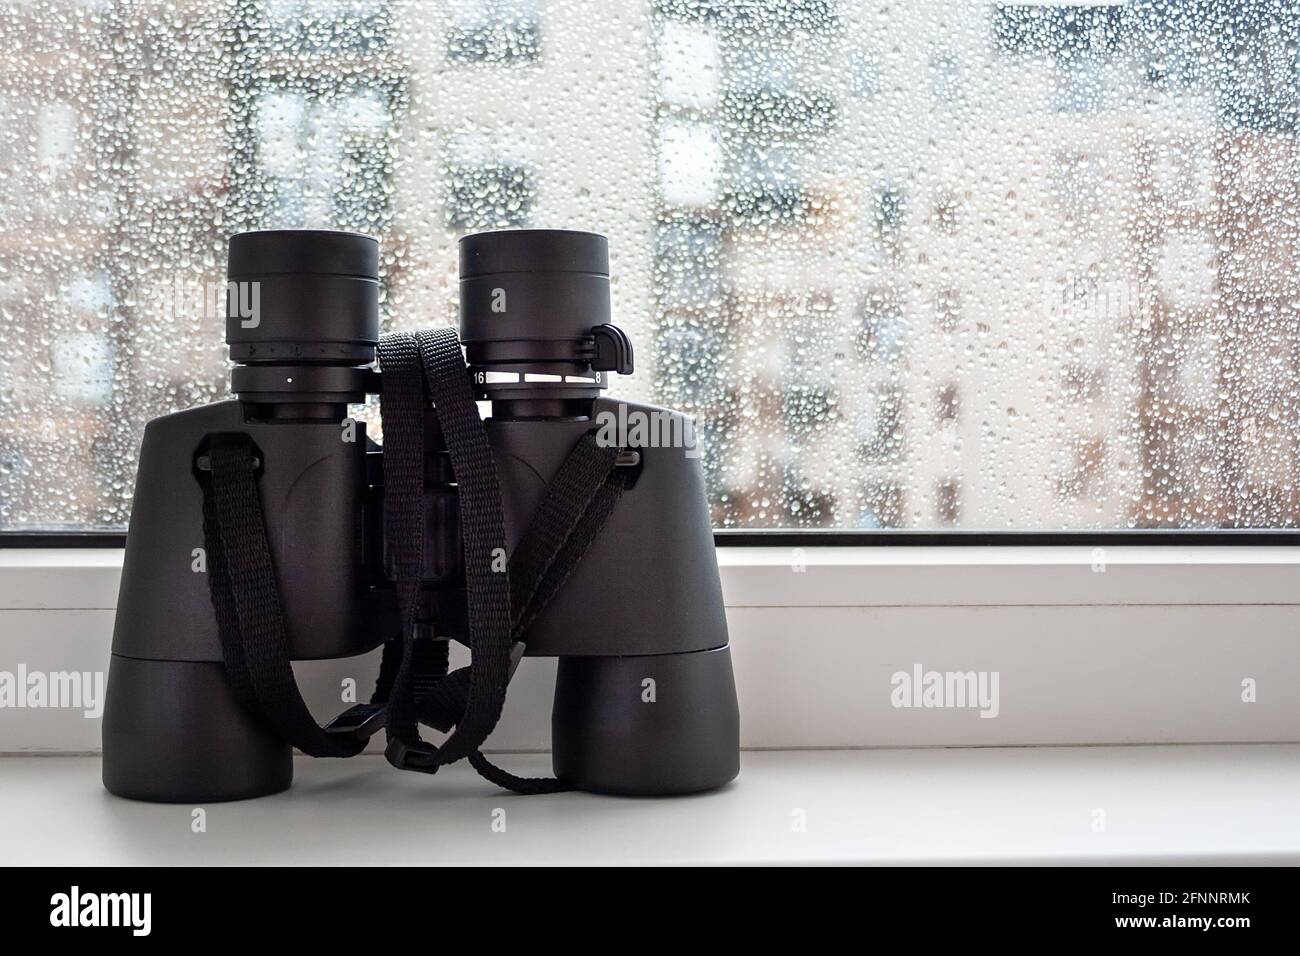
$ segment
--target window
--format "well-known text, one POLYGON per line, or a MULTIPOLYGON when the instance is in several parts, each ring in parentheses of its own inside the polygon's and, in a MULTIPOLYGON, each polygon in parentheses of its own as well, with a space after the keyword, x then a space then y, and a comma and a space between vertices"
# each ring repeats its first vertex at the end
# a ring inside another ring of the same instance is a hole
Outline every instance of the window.
POLYGON ((960 223, 960 208, 962 199, 952 192, 946 192, 939 197, 935 203, 932 218, 934 227, 939 234, 950 236, 957 235, 960 223))
POLYGON ((940 526, 953 527, 959 523, 961 514, 961 487, 960 480, 955 478, 948 478, 937 482, 935 493, 935 519, 940 526))
POLYGON ((961 95, 961 63, 955 55, 946 52, 933 55, 930 60, 931 85, 933 96, 942 101, 956 101, 961 95))
POLYGON ((535 185, 531 172, 524 167, 496 163, 485 165, 452 165, 448 170, 451 194, 447 206, 447 224, 450 228, 467 231, 521 227, 528 222, 535 195, 535 185))
POLYGON ((446 47, 448 59, 454 63, 478 63, 504 65, 516 65, 536 61, 541 55, 542 35, 539 5, 531 0, 453 0, 450 26, 447 32, 446 47))
POLYGON ((952 333, 957 330, 962 311, 962 293, 959 287, 949 285, 945 285, 936 292, 934 299, 934 315, 936 328, 943 333, 952 333))
POLYGON ((881 91, 882 83, 882 69, 878 58, 873 52, 862 52, 853 56, 848 64, 851 73, 853 93, 860 97, 867 98, 873 97, 881 91))
POLYGON ((455 320, 455 241, 464 231, 525 225, 595 229, 612 237, 615 313, 637 344, 638 373, 615 391, 696 414, 714 523, 721 528, 1079 529, 1300 527, 1300 293, 1295 224, 1300 218, 1300 13, 1284 2, 1050 1, 852 5, 839 0, 733 4, 687 0, 610 0, 596 17, 578 0, 161 0, 146 5, 30 0, 0 14, 0 425, 0 531, 123 529, 129 514, 139 436, 150 417, 228 394, 221 320, 207 293, 222 280, 225 237, 249 227, 336 227, 375 233, 382 240, 385 322, 402 326, 455 320))
POLYGON ((383 172, 389 164, 387 137, 392 107, 382 90, 359 84, 339 84, 323 78, 289 80, 282 78, 256 94, 252 104, 252 129, 243 146, 253 158, 247 189, 256 181, 262 222, 292 221, 314 228, 328 228, 345 221, 364 231, 378 232, 387 224, 388 208, 383 172))
POLYGON ((856 341, 860 358, 873 364, 897 362, 903 355, 906 343, 906 323, 895 291, 890 289, 872 291, 862 307, 862 315, 856 341))
POLYGON ((936 420, 940 425, 957 421, 959 413, 959 392, 956 384, 947 384, 939 389, 936 396, 935 410, 936 420))
POLYGON ((264 11, 270 28, 266 39, 275 44, 281 44, 288 48, 326 55, 369 50, 388 42, 392 19, 383 13, 388 0, 265 0, 264 11))
POLYGON ((901 447, 904 410, 904 397, 901 387, 886 385, 872 391, 863 404, 859 419, 858 434, 860 458, 867 463, 877 463, 895 459, 901 447))
POLYGON ((879 188, 873 195, 871 220, 879 240, 883 245, 896 247, 902 236, 906 212, 906 197, 902 188, 895 184, 887 184, 879 188))
POLYGON ((867 486, 862 509, 858 517, 857 526, 864 530, 872 530, 903 527, 904 518, 904 493, 900 484, 893 482, 869 481, 867 486))

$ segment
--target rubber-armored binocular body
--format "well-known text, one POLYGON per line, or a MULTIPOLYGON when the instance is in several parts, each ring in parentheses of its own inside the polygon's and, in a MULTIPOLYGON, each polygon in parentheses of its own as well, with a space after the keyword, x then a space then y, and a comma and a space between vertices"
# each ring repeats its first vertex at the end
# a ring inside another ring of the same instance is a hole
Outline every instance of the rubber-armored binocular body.
MULTIPOLYGON (((444 670, 392 685, 428 723, 445 731, 461 724, 461 712, 428 721, 430 711, 467 706, 470 680, 445 675, 445 641, 467 643, 478 667, 482 596, 463 528, 486 526, 481 499, 472 524, 463 443, 482 427, 492 467, 474 472, 478 487, 499 487, 498 511, 514 598, 514 654, 559 658, 552 722, 553 769, 562 786, 601 792, 666 795, 719 787, 738 773, 738 715, 721 592, 693 424, 679 412, 602 397, 609 372, 632 372, 632 344, 610 320, 608 252, 605 237, 581 232, 527 230, 468 235, 460 244, 460 339, 469 394, 493 409, 483 424, 447 421, 453 402, 422 397, 423 452, 415 503, 396 481, 395 436, 378 446, 348 408, 380 393, 386 433, 400 403, 383 360, 378 369, 380 272, 377 242, 349 233, 284 231, 237 234, 230 243, 227 333, 235 398, 154 419, 145 429, 120 590, 103 730, 105 786, 115 794, 143 800, 193 802, 246 798, 283 790, 292 782, 292 747, 265 682, 266 643, 278 629, 291 660, 349 657, 392 642, 394 669, 404 646, 442 658, 444 670), (617 490, 594 526, 581 506, 568 507, 564 486, 580 447, 598 457, 613 442, 608 459, 617 490), (232 499, 241 486, 220 484, 220 454, 234 442, 247 451, 249 485, 260 514, 232 499), (554 554, 519 598, 520 552, 554 554), (536 550, 538 515, 550 516, 554 550, 536 550), (394 518, 418 513, 414 534, 394 518)), ((358 735, 389 723, 391 761, 393 723, 386 694, 340 718, 326 732, 358 735)))

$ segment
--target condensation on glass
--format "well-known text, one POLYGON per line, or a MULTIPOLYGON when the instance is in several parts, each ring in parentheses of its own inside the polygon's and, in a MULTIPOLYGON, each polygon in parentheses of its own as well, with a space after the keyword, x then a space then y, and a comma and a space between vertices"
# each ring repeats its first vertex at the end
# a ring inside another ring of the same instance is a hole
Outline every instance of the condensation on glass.
POLYGON ((1145 527, 1294 527, 1300 520, 1300 272, 1300 14, 1284 0, 1189 0, 851 3, 822 0, 607 2, 521 0, 23 0, 0 13, 0 529, 120 529, 127 520, 140 430, 150 417, 226 394, 220 311, 225 236, 250 227, 335 227, 375 233, 382 239, 386 322, 411 326, 455 320, 455 238, 467 231, 525 226, 588 228, 611 236, 616 316, 638 344, 638 372, 621 393, 684 408, 698 417, 715 525, 726 527, 1069 529, 1145 527))

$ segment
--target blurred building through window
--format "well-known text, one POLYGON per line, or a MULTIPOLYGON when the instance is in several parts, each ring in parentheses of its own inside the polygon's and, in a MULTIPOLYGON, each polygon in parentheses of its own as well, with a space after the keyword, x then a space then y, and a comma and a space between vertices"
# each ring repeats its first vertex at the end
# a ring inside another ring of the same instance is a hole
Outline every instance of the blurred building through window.
POLYGON ((617 391, 696 414, 714 521, 720 527, 1095 529, 1142 527, 1294 527, 1300 523, 1300 52, 1300 12, 1287 0, 1183 0, 855 3, 826 0, 612 0, 599 8, 573 0, 28 0, 0 11, 0 373, 0 530, 122 529, 128 517, 139 437, 148 418, 227 394, 219 299, 226 236, 251 228, 348 228, 382 239, 385 322, 408 327, 456 320, 455 240, 466 231, 527 226, 591 229, 611 236, 615 315, 637 343, 638 372, 617 391))

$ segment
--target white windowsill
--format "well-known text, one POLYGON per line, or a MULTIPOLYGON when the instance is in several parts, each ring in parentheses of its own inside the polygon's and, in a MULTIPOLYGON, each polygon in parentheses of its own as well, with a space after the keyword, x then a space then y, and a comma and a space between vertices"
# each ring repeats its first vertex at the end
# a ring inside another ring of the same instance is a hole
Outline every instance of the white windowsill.
MULTIPOLYGON (((720 792, 689 797, 645 800, 570 793, 520 799, 495 789, 461 762, 431 777, 395 771, 381 759, 297 761, 295 785, 283 794, 244 802, 206 806, 206 833, 191 832, 193 806, 140 804, 115 798, 101 788, 97 757, 0 758, 0 842, 6 864, 118 865, 325 864, 857 863, 888 864, 1300 864, 1300 745, 1224 746, 766 752, 744 753, 740 779, 720 792), (357 806, 383 807, 383 813, 357 814, 357 806), (506 832, 492 830, 504 809, 506 832)), ((548 773, 545 755, 508 755, 499 761, 515 772, 548 773)))
MULTIPOLYGON (((753 749, 1178 743, 1300 743, 1300 652, 1300 549, 1252 546, 1129 546, 1089 547, 721 547, 718 551, 741 708, 742 744, 753 749), (973 709, 898 709, 891 700, 892 675, 916 669, 998 673, 1000 702, 997 719, 983 719, 973 709)), ((0 549, 0 670, 101 671, 107 666, 122 557, 120 549, 0 549)), ((70 710, 17 710, 0 712, 0 753, 82 753, 99 747, 99 721, 70 710)), ((555 662, 528 658, 519 670, 491 746, 509 751, 546 750, 555 662)), ((296 665, 305 697, 322 720, 340 711, 340 681, 369 685, 378 666, 373 656, 296 665)))
MULTIPOLYGON (((1300 605, 1300 548, 1252 546, 1122 546, 1103 548, 1049 546, 819 547, 719 547, 718 556, 727 607, 882 607, 1223 604, 1300 605)), ((114 609, 123 551, 114 548, 56 549, 0 549, 0 609, 114 609)))
POLYGON ((959 546, 770 548, 724 547, 717 549, 728 607, 843 606, 861 607, 1224 604, 1300 604, 1300 548, 1249 546, 1117 546, 1101 548, 1053 546, 959 546), (800 561, 806 570, 795 571, 800 561))

